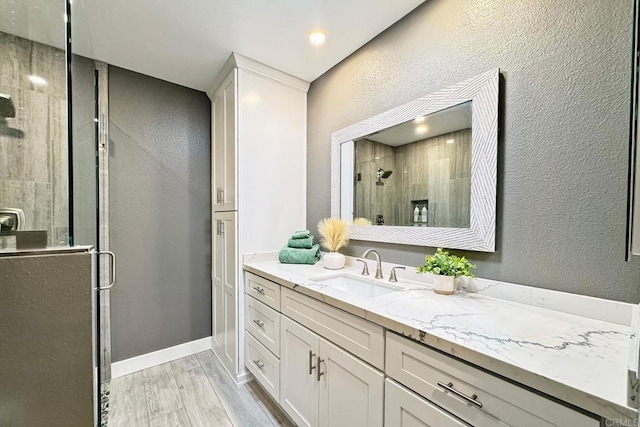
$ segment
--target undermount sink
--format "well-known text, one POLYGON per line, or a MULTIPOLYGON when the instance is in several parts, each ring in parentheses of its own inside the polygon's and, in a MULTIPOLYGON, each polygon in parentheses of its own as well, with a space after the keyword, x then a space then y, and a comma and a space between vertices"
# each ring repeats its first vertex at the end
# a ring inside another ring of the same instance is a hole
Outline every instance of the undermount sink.
POLYGON ((402 287, 378 280, 363 278, 348 274, 343 273, 334 275, 312 278, 311 280, 322 284, 328 287, 348 293, 352 295, 364 298, 371 298, 403 290, 402 287))

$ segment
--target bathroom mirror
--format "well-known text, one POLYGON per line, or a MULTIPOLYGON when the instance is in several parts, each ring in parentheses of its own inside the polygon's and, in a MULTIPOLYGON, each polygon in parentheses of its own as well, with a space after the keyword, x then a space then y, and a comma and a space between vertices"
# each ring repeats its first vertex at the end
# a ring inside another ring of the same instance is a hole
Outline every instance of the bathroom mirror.
POLYGON ((495 251, 496 186, 497 176, 497 137, 499 70, 495 69, 418 99, 338 131, 332 135, 332 216, 341 218, 351 224, 351 239, 491 252, 495 251))

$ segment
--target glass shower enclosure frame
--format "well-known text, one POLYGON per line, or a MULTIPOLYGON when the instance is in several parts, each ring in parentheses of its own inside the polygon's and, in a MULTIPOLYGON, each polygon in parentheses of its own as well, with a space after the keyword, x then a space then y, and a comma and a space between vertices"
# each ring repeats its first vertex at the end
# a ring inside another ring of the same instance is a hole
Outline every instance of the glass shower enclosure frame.
POLYGON ((106 84, 107 65, 94 60, 90 21, 82 0, 65 0, 66 16, 66 45, 68 153, 68 198, 69 246, 94 246, 93 292, 94 300, 94 394, 96 425, 105 425, 109 407, 110 355, 109 314, 109 291, 115 284, 116 257, 105 245, 108 241, 108 231, 106 227, 107 205, 104 188, 107 184, 106 177, 107 115, 106 91, 102 86, 106 84))

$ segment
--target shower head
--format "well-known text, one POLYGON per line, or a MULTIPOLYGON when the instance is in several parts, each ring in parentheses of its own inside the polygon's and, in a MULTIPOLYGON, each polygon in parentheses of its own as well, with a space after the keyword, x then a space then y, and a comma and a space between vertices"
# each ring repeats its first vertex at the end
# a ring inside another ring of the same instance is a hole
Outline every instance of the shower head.
POLYGON ((389 177, 393 172, 394 171, 386 170, 387 171, 383 170, 385 169, 379 168, 377 172, 378 178, 382 178, 385 179, 389 177))
POLYGON ((16 114, 14 103, 9 95, 3 94, 0 93, 0 117, 5 117, 14 118, 16 114))

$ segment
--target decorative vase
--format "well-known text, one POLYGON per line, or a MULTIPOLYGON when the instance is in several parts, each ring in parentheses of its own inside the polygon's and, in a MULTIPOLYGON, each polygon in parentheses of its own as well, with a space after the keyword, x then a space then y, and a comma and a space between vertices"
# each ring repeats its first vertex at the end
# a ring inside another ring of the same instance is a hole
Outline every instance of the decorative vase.
POLYGON ((435 275, 434 278, 434 292, 444 295, 450 295, 454 294, 455 290, 455 276, 435 275))
POLYGON ((335 270, 342 269, 345 264, 345 260, 346 260, 344 255, 338 252, 330 252, 323 255, 323 263, 325 268, 335 270))

